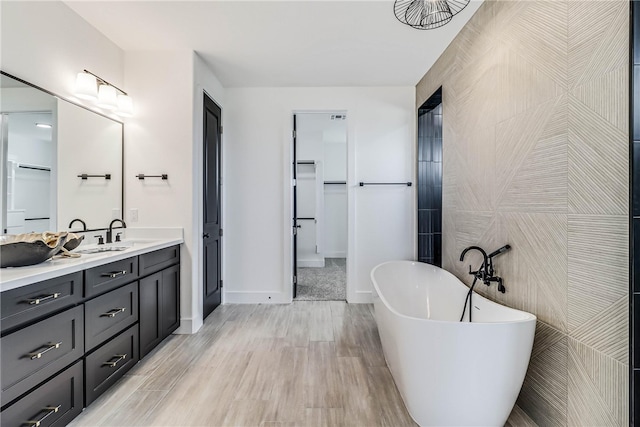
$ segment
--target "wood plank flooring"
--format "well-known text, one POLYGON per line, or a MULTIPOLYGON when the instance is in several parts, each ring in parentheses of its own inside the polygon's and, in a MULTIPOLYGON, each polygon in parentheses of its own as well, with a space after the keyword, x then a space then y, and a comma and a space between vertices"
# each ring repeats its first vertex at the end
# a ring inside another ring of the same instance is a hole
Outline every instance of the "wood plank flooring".
MULTIPOLYGON (((226 305, 218 307, 206 321, 202 329, 195 335, 172 335, 70 424, 75 427, 92 426, 228 426, 289 427, 298 426, 390 426, 395 427, 416 426, 405 407, 385 362, 371 305, 348 304, 344 302, 302 301, 287 305, 226 305)), ((517 406, 506 425, 510 427, 536 426, 517 406)))
POLYGON ((214 311, 198 334, 171 336, 77 418, 73 426, 302 426, 415 426, 405 407, 384 360, 371 305, 347 304, 343 302, 302 301, 287 305, 223 305, 214 311))

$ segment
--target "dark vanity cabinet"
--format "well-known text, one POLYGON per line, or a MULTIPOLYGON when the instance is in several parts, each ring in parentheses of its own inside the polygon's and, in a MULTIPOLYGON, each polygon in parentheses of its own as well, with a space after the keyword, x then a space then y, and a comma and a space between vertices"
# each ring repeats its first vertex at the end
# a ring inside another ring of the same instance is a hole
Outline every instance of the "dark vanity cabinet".
POLYGON ((174 331, 179 325, 179 289, 180 285, 179 278, 179 252, 169 248, 164 253, 158 252, 141 256, 141 267, 145 266, 146 270, 150 275, 140 280, 140 350, 141 358, 145 356, 160 342, 174 331))
POLYGON ((38 425, 47 426, 64 426, 120 378, 143 357, 179 326, 179 246, 174 246, 6 291, 0 295, 1 307, 0 317, 1 393, 0 426, 38 425))

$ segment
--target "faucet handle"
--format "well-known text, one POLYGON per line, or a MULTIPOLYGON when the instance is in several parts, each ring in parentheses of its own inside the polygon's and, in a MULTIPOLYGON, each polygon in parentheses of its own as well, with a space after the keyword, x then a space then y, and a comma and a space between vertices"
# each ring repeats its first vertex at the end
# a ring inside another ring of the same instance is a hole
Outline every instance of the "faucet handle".
POLYGON ((115 238, 115 242, 121 242, 121 238, 122 232, 117 232, 115 238))
POLYGON ((93 237, 99 238, 98 239, 98 245, 103 245, 104 243, 104 237, 101 235, 97 235, 93 237))

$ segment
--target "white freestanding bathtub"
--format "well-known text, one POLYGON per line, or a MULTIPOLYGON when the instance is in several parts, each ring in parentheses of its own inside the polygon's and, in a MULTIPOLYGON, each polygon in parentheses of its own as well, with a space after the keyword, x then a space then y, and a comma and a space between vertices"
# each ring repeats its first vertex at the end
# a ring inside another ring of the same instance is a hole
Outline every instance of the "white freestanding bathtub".
MULTIPOLYGON (((503 426, 511 412, 521 388, 527 369, 533 344, 536 316, 503 306, 474 293, 472 322, 459 322, 468 288, 449 272, 428 264, 406 261, 394 261, 378 265, 371 272, 376 320, 386 361, 407 408, 414 420, 421 426, 503 426)), ((480 283, 475 286, 486 286, 480 283)))

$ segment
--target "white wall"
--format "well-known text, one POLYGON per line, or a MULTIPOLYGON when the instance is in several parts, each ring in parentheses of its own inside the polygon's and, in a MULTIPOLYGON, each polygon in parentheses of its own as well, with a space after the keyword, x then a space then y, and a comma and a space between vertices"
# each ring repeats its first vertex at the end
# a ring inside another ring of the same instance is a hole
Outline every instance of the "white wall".
POLYGON ((183 227, 185 241, 181 253, 181 325, 177 333, 191 333, 197 331, 202 324, 202 238, 202 143, 203 91, 207 92, 218 104, 223 105, 224 90, 215 76, 196 54, 186 51, 147 51, 125 52, 125 83, 131 92, 136 94, 136 111, 134 117, 128 120, 125 129, 125 203, 129 225, 137 227, 183 227), (140 173, 155 175, 165 173, 170 177, 166 181, 155 179, 139 180, 134 176, 140 173), (132 222, 131 209, 138 209, 138 222, 132 222))
POLYGON ((324 238, 324 253, 326 258, 345 258, 347 253, 348 215, 348 210, 347 189, 346 185, 334 185, 324 185, 324 217, 325 221, 324 238))
POLYGON ((371 88, 357 87, 353 88, 230 88, 226 91, 224 177, 226 190, 224 203, 226 254, 225 263, 225 295, 228 302, 291 302, 291 213, 290 178, 292 113, 304 111, 346 111, 348 116, 348 159, 349 224, 348 297, 349 302, 369 302, 371 287, 368 273, 377 263, 392 259, 412 259, 414 252, 414 187, 357 187, 357 181, 412 181, 414 174, 413 158, 414 120, 414 87, 371 88))
POLYGON ((68 229, 68 224, 75 218, 80 218, 85 221, 88 229, 107 228, 112 219, 121 218, 123 177, 122 168, 122 143, 123 125, 119 123, 59 99, 58 104, 57 136, 58 140, 57 148, 58 216, 57 230, 68 229), (90 178, 84 180, 77 177, 81 174, 99 175, 110 174, 112 179, 90 178))
POLYGON ((192 100, 193 68, 192 51, 136 51, 125 53, 125 82, 129 92, 135 97, 136 106, 135 115, 125 124, 125 196, 126 222, 133 227, 183 227, 185 239, 181 252, 181 316, 184 320, 180 325, 190 332, 193 313, 191 301, 192 273, 191 264, 193 252, 191 209, 192 201, 192 150, 193 140, 192 117, 193 105, 192 100), (152 179, 139 180, 135 176, 141 173, 151 175, 168 174, 168 180, 152 179), (138 210, 138 222, 133 222, 132 209, 138 210))
MULTIPOLYGON (((192 124, 193 128, 193 165, 192 172, 193 200, 192 220, 194 225, 192 230, 193 252, 192 267, 194 280, 191 290, 192 315, 195 320, 191 331, 196 331, 202 323, 203 283, 203 264, 202 260, 203 248, 202 234, 203 214, 203 119, 204 111, 203 106, 204 92, 222 109, 222 117, 223 123, 226 115, 225 90, 220 82, 208 66, 196 52, 193 56, 194 65, 193 110, 192 124)), ((224 259, 226 255, 226 240, 223 236, 222 243, 222 252, 223 262, 222 279, 225 280, 224 259)), ((228 144, 225 131, 222 136, 222 152, 226 150, 228 144)), ((225 198, 226 188, 223 178, 222 187, 222 197, 225 198)), ((226 219, 223 213, 222 222, 222 229, 226 226, 226 219)), ((223 172, 227 165, 222 164, 223 172)), ((180 331, 185 330, 181 326, 180 331)))
POLYGON ((0 42, 1 46, 0 69, 6 72, 50 91, 62 97, 79 102, 73 95, 76 74, 84 69, 88 69, 117 86, 122 87, 123 79, 123 51, 63 3, 58 1, 1 1, 0 6, 0 42))

